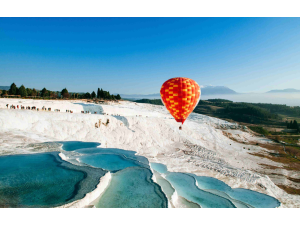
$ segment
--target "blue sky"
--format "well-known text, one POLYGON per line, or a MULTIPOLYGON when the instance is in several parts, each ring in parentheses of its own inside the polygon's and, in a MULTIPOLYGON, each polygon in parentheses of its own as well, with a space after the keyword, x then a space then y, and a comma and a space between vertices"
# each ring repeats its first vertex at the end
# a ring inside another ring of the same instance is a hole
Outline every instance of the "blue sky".
POLYGON ((179 76, 188 77, 195 80, 201 85, 215 85, 226 86, 238 92, 264 92, 273 89, 295 88, 300 90, 300 18, 0 18, 0 86, 10 85, 13 81, 19 86, 23 83, 26 87, 45 88, 52 90, 60 90, 66 86, 69 91, 90 92, 100 87, 113 93, 132 94, 145 94, 158 93, 163 82, 170 78, 179 76))

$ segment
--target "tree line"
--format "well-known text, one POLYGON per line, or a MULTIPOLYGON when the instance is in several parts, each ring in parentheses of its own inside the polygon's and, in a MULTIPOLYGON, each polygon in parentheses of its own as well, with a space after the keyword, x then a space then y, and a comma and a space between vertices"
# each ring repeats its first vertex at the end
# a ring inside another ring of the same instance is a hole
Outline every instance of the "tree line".
MULTIPOLYGON (((267 121, 271 123, 280 121, 282 126, 284 124, 281 120, 281 116, 274 112, 275 111, 270 112, 270 109, 260 107, 256 104, 248 103, 238 103, 234 102, 224 99, 209 99, 207 100, 200 100, 194 111, 196 113, 217 116, 219 118, 227 118, 229 115, 229 118, 239 122, 255 123, 260 121, 260 122, 264 121, 265 122, 267 121), (203 107, 204 106, 216 106, 219 108, 214 109, 203 107)), ((141 99, 134 102, 143 103, 148 103, 158 105, 162 105, 161 99, 141 99)))
MULTIPOLYGON (((260 104, 250 103, 243 103, 245 102, 238 103, 223 99, 211 99, 204 101, 200 100, 198 106, 205 105, 211 105, 223 108, 222 113, 227 113, 237 115, 242 118, 242 115, 246 115, 256 117, 264 120, 269 119, 273 119, 277 120, 281 117, 274 111, 271 112, 270 108, 265 107, 261 107, 261 105, 260 104)), ((249 122, 248 119, 250 118, 245 118, 245 121, 239 121, 242 122, 249 122)))
POLYGON ((261 108, 267 109, 268 110, 272 113, 276 113, 281 114, 293 116, 300 116, 300 107, 298 106, 288 106, 284 104, 277 104, 259 103, 250 103, 257 106, 261 108))
POLYGON ((160 100, 162 99, 139 99, 141 100, 136 100, 133 102, 141 103, 145 103, 157 105, 163 105, 162 101, 160 100))
POLYGON ((300 132, 300 128, 296 120, 292 121, 292 119, 290 122, 286 121, 287 130, 288 129, 295 129, 299 132, 300 132))
POLYGON ((223 112, 227 113, 231 113, 243 115, 248 115, 257 117, 263 119, 278 119, 280 118, 278 114, 272 113, 269 111, 263 108, 257 107, 257 106, 245 103, 237 103, 235 104, 226 105, 223 112))
POLYGON ((262 103, 257 103, 233 102, 228 100, 222 99, 210 99, 203 101, 204 100, 200 100, 199 105, 212 105, 220 107, 225 107, 226 105, 233 106, 241 106, 242 103, 245 107, 245 105, 249 105, 258 107, 266 110, 273 114, 281 114, 293 116, 300 116, 300 107, 298 106, 288 106, 284 104, 280 104, 262 103))
MULTIPOLYGON (((278 114, 272 113, 268 110, 263 108, 261 108, 250 103, 234 103, 231 101, 223 99, 210 99, 206 101, 200 100, 198 104, 199 106, 204 105, 212 105, 216 106, 223 107, 222 113, 228 113, 240 115, 247 115, 257 117, 263 119, 278 119, 280 118, 278 114)), ((158 105, 163 105, 160 99, 140 99, 142 100, 137 100, 134 102, 143 103, 148 103, 158 105)))
POLYGON ((50 98, 55 99, 60 98, 69 99, 94 99, 96 98, 106 100, 120 100, 121 98, 120 94, 114 95, 110 94, 109 91, 105 91, 101 88, 102 89, 98 88, 97 93, 96 95, 95 91, 88 93, 90 92, 82 93, 69 92, 66 88, 62 89, 62 91, 51 91, 46 89, 45 87, 41 90, 36 90, 35 88, 31 89, 32 88, 25 88, 24 84, 19 87, 17 87, 15 83, 12 83, 9 90, 8 91, 4 90, 0 90, 0 95, 3 96, 11 95, 15 96, 18 95, 22 97, 43 98, 50 98))

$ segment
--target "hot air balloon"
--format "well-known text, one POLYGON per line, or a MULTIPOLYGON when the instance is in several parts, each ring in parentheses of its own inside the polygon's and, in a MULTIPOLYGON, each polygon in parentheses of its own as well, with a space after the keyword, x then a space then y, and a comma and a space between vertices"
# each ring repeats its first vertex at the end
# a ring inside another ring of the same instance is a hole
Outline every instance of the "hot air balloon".
POLYGON ((162 86, 160 92, 161 97, 162 101, 167 109, 177 122, 181 122, 183 124, 189 115, 194 109, 198 103, 200 99, 201 94, 199 85, 193 80, 188 78, 180 77, 172 78, 166 81, 162 86))

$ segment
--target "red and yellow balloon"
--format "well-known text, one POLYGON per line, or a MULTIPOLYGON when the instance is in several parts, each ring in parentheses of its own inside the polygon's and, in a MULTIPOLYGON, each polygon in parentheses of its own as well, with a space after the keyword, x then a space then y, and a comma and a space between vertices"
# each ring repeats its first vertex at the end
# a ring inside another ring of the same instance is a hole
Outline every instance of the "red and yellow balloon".
POLYGON ((160 92, 162 100, 165 106, 177 122, 181 122, 183 124, 189 115, 194 109, 198 103, 200 99, 201 93, 199 85, 193 80, 188 78, 180 77, 176 77, 178 78, 173 78, 166 81, 162 86, 160 92))

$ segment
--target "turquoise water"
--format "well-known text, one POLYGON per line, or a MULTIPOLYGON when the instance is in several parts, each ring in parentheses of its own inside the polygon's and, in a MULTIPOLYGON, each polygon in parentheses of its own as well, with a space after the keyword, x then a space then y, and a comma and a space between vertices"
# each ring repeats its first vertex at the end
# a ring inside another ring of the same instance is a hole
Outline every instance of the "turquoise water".
MULTIPOLYGON (((85 193, 92 191, 97 183, 97 181, 90 180, 90 182, 85 182, 86 178, 89 176, 88 173, 80 168, 66 162, 61 161, 57 153, 38 153, 40 154, 1 156, 0 159, 0 207, 54 207, 68 203, 84 197, 85 193), (83 191, 83 186, 85 187, 83 191)), ((101 176, 98 176, 98 180, 104 173, 102 172, 101 176)))
POLYGON ((161 189, 160 186, 153 182, 151 178, 152 174, 150 170, 145 168, 137 167, 130 167, 113 174, 112 176, 111 182, 108 188, 100 199, 95 205, 98 208, 163 208, 167 207, 167 199, 161 189))
POLYGON ((265 194, 246 189, 239 188, 233 189, 224 182, 212 177, 201 176, 197 176, 193 174, 176 173, 168 172, 167 168, 165 165, 158 163, 151 163, 151 166, 154 170, 166 175, 166 178, 172 185, 177 191, 179 195, 189 200, 197 203, 201 205, 201 207, 225 207, 229 206, 228 201, 234 204, 235 207, 244 208, 249 208, 253 207, 260 208, 274 208, 280 206, 280 203, 277 199, 265 194), (216 206, 215 202, 212 204, 211 200, 215 201, 217 196, 220 202, 216 206), (197 182, 197 187, 195 184, 195 179, 197 182), (224 202, 224 199, 229 200, 224 202), (214 196, 210 195, 213 194, 214 196))
POLYGON ((166 166, 160 163, 151 163, 151 168, 160 173, 163 174, 167 173, 168 171, 166 166))
MULTIPOLYGON (((175 191, 175 190, 172 186, 169 181, 168 181, 164 178, 157 172, 154 169, 154 173, 156 180, 156 181, 161 187, 164 193, 168 199, 170 204, 174 207, 174 206, 172 203, 172 197, 175 191)), ((199 208, 201 207, 197 204, 187 200, 184 198, 180 196, 178 196, 177 199, 177 201, 180 206, 180 207, 189 208, 199 208)))
POLYGON ((230 191, 231 191, 231 187, 229 186, 225 183, 224 182, 212 177, 201 176, 197 176, 193 174, 188 174, 194 177, 197 181, 198 182, 198 186, 199 188, 204 190, 207 189, 214 189, 225 192, 230 191))
POLYGON ((223 182, 217 179, 210 177, 201 176, 191 175, 197 180, 199 188, 202 189, 213 189, 224 192, 234 199, 239 200, 252 206, 258 208, 269 208, 278 207, 281 203, 276 199, 268 195, 257 192, 251 190, 239 188, 232 189, 232 188, 223 182))
POLYGON ((201 208, 200 205, 197 204, 193 202, 189 201, 184 198, 180 196, 179 195, 177 201, 181 208, 201 208))
POLYGON ((176 190, 178 194, 179 195, 190 201, 194 202, 200 205, 201 207, 206 208, 235 208, 235 206, 232 202, 227 199, 213 194, 205 191, 198 188, 195 183, 195 179, 191 176, 187 174, 181 173, 171 173, 171 172, 167 174, 166 178, 172 185, 176 190))
POLYGON ((92 114, 94 114, 96 112, 98 114, 103 114, 104 112, 102 106, 97 104, 93 104, 77 103, 73 103, 75 104, 83 106, 83 109, 85 112, 88 111, 92 114))
POLYGON ((87 149, 84 149, 76 150, 76 152, 88 155, 93 155, 101 153, 102 154, 112 154, 121 155, 129 159, 135 160, 145 164, 146 167, 149 167, 149 163, 148 159, 142 156, 136 155, 135 156, 136 152, 134 151, 125 150, 113 148, 91 148, 87 149))
POLYGON ((111 171, 116 171, 124 169, 128 167, 143 167, 143 164, 137 161, 127 158, 122 155, 112 154, 103 154, 99 153, 101 154, 96 154, 88 155, 80 157, 80 162, 82 162, 89 165, 111 171))
POLYGON ((246 203, 232 198, 227 194, 224 192, 212 189, 206 189, 205 191, 212 193, 216 195, 220 196, 229 200, 238 208, 254 208, 254 207, 246 203))
POLYGON ((170 202, 171 200, 171 198, 175 191, 175 190, 168 181, 161 176, 158 172, 154 171, 154 174, 156 178, 156 182, 160 185, 163 191, 169 200, 170 202))
POLYGON ((112 175, 111 181, 109 186, 101 198, 94 202, 95 206, 101 208, 152 208, 167 207, 168 205, 167 199, 160 186, 151 180, 152 175, 147 158, 136 155, 136 152, 132 151, 127 151, 120 149, 114 149, 90 148, 88 149, 75 150, 77 152, 85 155, 80 156, 75 156, 82 162, 88 165, 111 171, 112 175))
POLYGON ((88 142, 72 141, 67 141, 63 142, 58 142, 64 145, 63 146, 62 149, 66 151, 72 151, 80 149, 89 148, 94 148, 100 145, 100 143, 94 142, 88 142))
POLYGON ((280 206, 280 202, 276 199, 272 197, 261 193, 246 189, 236 188, 237 189, 233 189, 229 192, 227 192, 232 198, 237 199, 241 201, 249 204, 254 207, 259 208, 274 208, 280 206))
POLYGON ((116 116, 112 115, 112 116, 123 123, 130 131, 135 132, 135 131, 129 128, 129 123, 126 117, 122 116, 116 116))
POLYGON ((197 176, 193 174, 169 172, 165 165, 158 163, 150 163, 158 183, 153 182, 148 159, 142 156, 136 155, 136 152, 112 148, 96 148, 101 144, 96 142, 83 142, 72 141, 68 142, 62 142, 64 151, 71 151, 68 156, 73 160, 79 159, 85 166, 77 166, 61 160, 57 152, 22 155, 0 156, 0 207, 54 207, 66 204, 82 198, 88 193, 95 189, 100 179, 109 170, 113 176, 107 190, 92 204, 100 208, 149 208, 168 207, 168 201, 172 205, 172 197, 176 191, 178 195, 176 204, 189 208, 197 207, 218 208, 249 208, 253 207, 264 208, 278 207, 281 203, 276 199, 270 196, 246 189, 233 189, 220 180, 211 177, 197 176))

